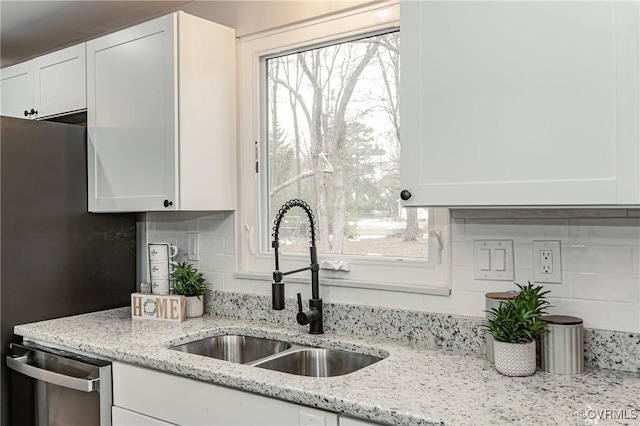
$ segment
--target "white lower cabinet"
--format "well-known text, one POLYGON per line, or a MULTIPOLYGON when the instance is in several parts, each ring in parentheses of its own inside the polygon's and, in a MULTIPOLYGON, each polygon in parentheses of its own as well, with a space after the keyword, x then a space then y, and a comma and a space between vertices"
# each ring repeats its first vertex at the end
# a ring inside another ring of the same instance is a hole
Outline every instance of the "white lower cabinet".
POLYGON ((115 406, 112 406, 112 426, 171 426, 174 424, 166 422, 147 416, 115 406))
POLYGON ((285 426, 289 425, 302 426, 338 426, 338 414, 311 408, 250 393, 126 364, 115 362, 113 366, 113 396, 114 426, 163 425, 206 425, 210 426, 223 425, 227 426, 238 425, 285 426))

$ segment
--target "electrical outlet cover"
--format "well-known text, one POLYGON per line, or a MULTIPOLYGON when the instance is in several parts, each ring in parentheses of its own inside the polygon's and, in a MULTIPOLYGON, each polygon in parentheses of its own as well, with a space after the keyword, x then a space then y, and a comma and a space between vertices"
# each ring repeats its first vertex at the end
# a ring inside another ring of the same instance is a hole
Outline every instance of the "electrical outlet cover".
POLYGON ((537 283, 562 283, 561 241, 533 241, 533 280, 537 283))

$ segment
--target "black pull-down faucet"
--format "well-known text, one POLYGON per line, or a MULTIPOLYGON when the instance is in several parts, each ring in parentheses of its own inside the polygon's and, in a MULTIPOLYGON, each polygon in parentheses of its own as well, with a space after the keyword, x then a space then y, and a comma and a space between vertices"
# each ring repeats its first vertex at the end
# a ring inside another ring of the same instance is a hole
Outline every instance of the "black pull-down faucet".
POLYGON ((311 271, 312 296, 309 300, 309 309, 303 309, 301 295, 300 293, 297 294, 298 304, 298 313, 296 317, 299 324, 304 325, 309 324, 309 333, 314 334, 323 334, 323 329, 322 300, 319 296, 319 279, 318 275, 319 267, 315 242, 315 221, 312 210, 307 203, 299 199, 294 199, 283 204, 275 218, 274 223, 272 236, 273 236, 272 246, 275 253, 275 271, 273 272, 272 295, 272 306, 274 310, 282 310, 285 308, 284 287, 283 276, 307 270, 311 271), (279 266, 279 256, 278 252, 279 244, 279 231, 282 220, 285 215, 292 207, 298 207, 305 211, 308 216, 311 236, 310 245, 310 266, 286 272, 281 272, 279 266))

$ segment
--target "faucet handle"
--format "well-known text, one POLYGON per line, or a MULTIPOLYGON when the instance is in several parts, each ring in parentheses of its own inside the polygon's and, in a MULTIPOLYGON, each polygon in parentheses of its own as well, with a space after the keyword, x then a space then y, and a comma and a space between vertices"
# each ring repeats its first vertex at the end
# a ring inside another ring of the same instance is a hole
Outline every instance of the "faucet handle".
POLYGON ((298 313, 303 311, 302 299, 301 298, 301 293, 297 293, 298 313))
MULTIPOLYGON (((310 323, 314 321, 320 320, 322 316, 321 308, 319 309, 312 307, 308 308, 310 309, 303 310, 301 294, 299 293, 297 294, 298 308, 298 312, 296 316, 297 322, 301 325, 305 325, 310 323)), ((320 298, 320 305, 322 302, 320 298)), ((322 329, 320 325, 320 330, 322 329)))

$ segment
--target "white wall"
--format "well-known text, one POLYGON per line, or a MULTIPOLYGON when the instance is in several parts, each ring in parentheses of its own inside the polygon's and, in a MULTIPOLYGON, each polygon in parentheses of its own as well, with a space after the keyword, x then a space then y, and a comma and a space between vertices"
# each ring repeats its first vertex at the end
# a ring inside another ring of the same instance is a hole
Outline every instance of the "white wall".
MULTIPOLYGON (((630 332, 640 332, 640 212, 621 210, 558 210, 539 211, 505 210, 459 210, 452 213, 452 295, 447 297, 352 288, 322 286, 321 295, 328 302, 377 306, 470 316, 483 317, 485 304, 484 294, 491 291, 514 290, 513 282, 497 281, 478 281, 473 279, 471 246, 474 239, 514 239, 516 282, 524 284, 532 280, 532 240, 560 240, 562 245, 563 284, 548 284, 554 313, 578 316, 584 320, 585 327, 630 332)), ((187 231, 200 232, 201 262, 191 262, 206 275, 210 289, 268 295, 271 290, 269 281, 241 280, 234 278, 235 260, 234 214, 226 212, 207 215, 191 213, 149 213, 146 220, 148 241, 173 241, 180 249, 179 260, 187 247, 187 231)), ((287 284, 287 297, 294 297, 295 292, 309 290, 307 285, 287 284)))

